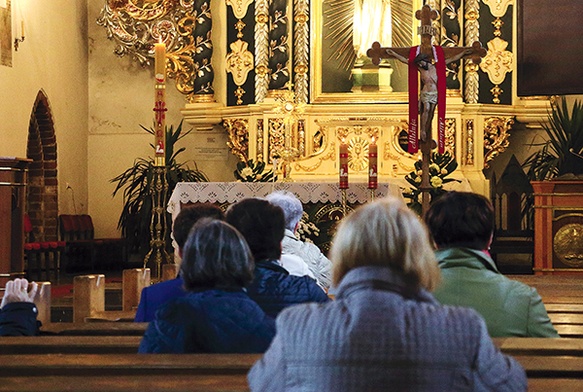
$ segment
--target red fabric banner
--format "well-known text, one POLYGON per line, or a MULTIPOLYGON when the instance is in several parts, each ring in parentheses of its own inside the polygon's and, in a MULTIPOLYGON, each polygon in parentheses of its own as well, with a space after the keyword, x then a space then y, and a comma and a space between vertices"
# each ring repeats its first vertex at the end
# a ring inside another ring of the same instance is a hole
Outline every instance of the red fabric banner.
POLYGON ((445 151, 445 124, 446 102, 446 68, 444 52, 442 46, 435 46, 437 60, 436 65, 438 97, 438 153, 442 155, 445 151))
POLYGON ((414 61, 417 53, 417 47, 411 47, 410 50, 408 62, 408 79, 409 101, 409 121, 408 144, 408 151, 411 155, 417 153, 418 149, 418 119, 419 115, 418 102, 418 73, 417 66, 414 61))

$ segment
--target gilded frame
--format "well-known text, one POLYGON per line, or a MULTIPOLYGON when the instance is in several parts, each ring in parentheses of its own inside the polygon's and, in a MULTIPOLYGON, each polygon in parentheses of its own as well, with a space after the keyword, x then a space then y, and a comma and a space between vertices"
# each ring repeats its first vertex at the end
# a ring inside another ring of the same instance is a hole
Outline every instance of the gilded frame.
MULTIPOLYGON (((310 2, 310 13, 311 17, 310 32, 310 102, 315 103, 404 103, 408 101, 408 95, 406 91, 380 92, 362 92, 354 93, 349 91, 345 92, 326 92, 326 88, 323 84, 324 63, 328 61, 323 54, 324 52, 323 47, 329 45, 330 40, 324 36, 325 25, 328 21, 328 16, 324 11, 326 0, 315 0, 310 2)), ((393 0, 392 3, 407 4, 411 7, 412 31, 410 45, 419 45, 420 39, 417 33, 418 22, 414 15, 415 11, 419 9, 423 6, 423 0, 393 0)), ((407 77, 406 73, 402 72, 398 77, 403 78, 407 77)), ((406 68, 405 64, 400 65, 406 68)))

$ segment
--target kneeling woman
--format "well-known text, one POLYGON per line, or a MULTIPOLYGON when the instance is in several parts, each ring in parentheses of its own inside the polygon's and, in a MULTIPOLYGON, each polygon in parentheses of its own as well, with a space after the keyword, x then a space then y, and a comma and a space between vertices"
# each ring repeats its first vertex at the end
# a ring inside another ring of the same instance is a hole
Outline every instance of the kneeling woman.
POLYGON ((184 249, 181 272, 188 295, 171 301, 161 306, 156 313, 156 317, 149 325, 139 346, 139 352, 144 353, 261 353, 267 349, 275 333, 274 321, 245 293, 244 288, 253 278, 254 263, 249 249, 244 239, 236 229, 223 221, 204 219, 195 224, 190 233, 184 249))

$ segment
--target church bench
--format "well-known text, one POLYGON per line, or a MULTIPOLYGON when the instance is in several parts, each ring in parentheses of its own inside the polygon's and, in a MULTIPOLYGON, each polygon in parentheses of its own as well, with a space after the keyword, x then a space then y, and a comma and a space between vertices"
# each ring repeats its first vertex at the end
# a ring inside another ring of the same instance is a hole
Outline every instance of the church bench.
POLYGON ((74 276, 73 301, 73 322, 94 321, 133 321, 140 298, 142 289, 150 285, 150 268, 123 269, 122 288, 122 311, 105 311, 105 277, 103 274, 83 275, 74 276))
POLYGON ((248 371, 261 355, 255 354, 224 355, 220 354, 98 354, 37 354, 35 355, 0 355, 0 391, 61 391, 65 390, 88 391, 117 391, 138 390, 175 391, 248 391, 246 376, 248 371))
POLYGON ((555 391, 559 392, 566 391, 572 392, 573 391, 583 391, 583 379, 563 378, 528 378, 528 392, 544 392, 555 391))
POLYGON ((554 326, 561 337, 570 338, 583 338, 583 325, 577 324, 558 324, 554 326))
MULTIPOLYGON (((97 336, 87 335, 43 335, 32 337, 0 337, 0 354, 45 354, 52 353, 75 354, 109 354, 136 353, 141 339, 141 335, 101 335, 97 336)), ((494 342, 501 351, 510 355, 542 355, 553 356, 566 355, 583 357, 583 339, 563 338, 532 338, 511 337, 507 338, 493 338, 494 342)))
POLYGON ((78 391, 87 392, 117 392, 140 391, 175 392, 245 392, 249 391, 245 374, 228 375, 218 374, 203 375, 181 374, 163 375, 158 374, 154 375, 144 375, 128 377, 127 375, 83 376, 72 375, 64 376, 38 376, 0 377, 0 392, 36 392, 40 391, 47 392, 78 391))
POLYGON ((89 376, 116 375, 164 375, 168 376, 181 374, 192 375, 228 374, 230 375, 246 374, 254 363, 260 358, 261 354, 117 354, 79 354, 73 355, 56 353, 58 354, 32 354, 10 355, 0 354, 0 377, 34 375, 43 376, 65 376, 70 374, 89 376))
POLYGON ((545 307, 550 316, 551 313, 578 313, 583 314, 583 304, 563 303, 545 303, 545 307))
POLYGON ((513 275, 508 278, 522 282, 537 289, 545 304, 560 303, 583 304, 583 286, 581 283, 583 276, 579 275, 513 275))
POLYGON ((557 312, 553 313, 549 313, 549 317, 554 325, 560 324, 579 325, 583 325, 583 314, 579 313, 560 313, 557 312))
MULTIPOLYGON (((13 391, 30 390, 39 390, 48 391, 72 389, 79 390, 79 385, 84 390, 124 390, 145 387, 149 390, 189 390, 228 391, 240 391, 247 390, 246 375, 250 368, 262 356, 258 354, 154 354, 150 355, 138 354, 39 354, 33 355, 21 354, 19 355, 0 355, 0 389, 13 391)), ((579 386, 583 385, 583 358, 572 356, 520 355, 515 357, 525 369, 529 380, 530 390, 541 390, 545 387, 559 390, 560 385, 579 386)))
POLYGON ((121 322, 116 322, 106 321, 104 322, 96 322, 88 323, 84 322, 76 323, 49 323, 42 326, 40 330, 41 335, 64 335, 87 336, 143 336, 144 333, 149 323, 121 322))
POLYGON ((551 356, 558 356, 563 355, 583 357, 583 339, 569 338, 540 338, 518 337, 506 337, 504 338, 493 338, 494 342, 499 349, 506 354, 511 355, 531 355, 540 356, 544 355, 551 356))
POLYGON ((583 357, 562 355, 557 356, 541 355, 516 355, 514 357, 525 369, 529 379, 534 378, 572 378, 583 379, 583 357))
POLYGON ((141 336, 132 335, 124 336, 66 336, 57 335, 53 336, 0 337, 0 353, 3 355, 11 354, 15 355, 22 354, 47 354, 51 353, 72 354, 119 354, 124 353, 133 354, 137 353, 138 347, 141 340, 141 336))

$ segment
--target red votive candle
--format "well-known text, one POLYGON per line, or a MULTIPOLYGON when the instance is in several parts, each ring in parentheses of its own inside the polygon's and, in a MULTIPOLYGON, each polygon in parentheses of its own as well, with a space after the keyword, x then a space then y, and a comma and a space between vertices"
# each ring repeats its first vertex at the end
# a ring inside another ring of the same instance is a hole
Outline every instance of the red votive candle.
POLYGON ((377 169, 378 162, 378 149, 373 136, 371 144, 369 146, 368 159, 369 157, 369 166, 368 189, 378 189, 378 167, 377 169))
POLYGON ((343 141, 340 145, 339 154, 339 159, 340 163, 339 168, 339 189, 348 189, 348 148, 347 144, 343 141))

